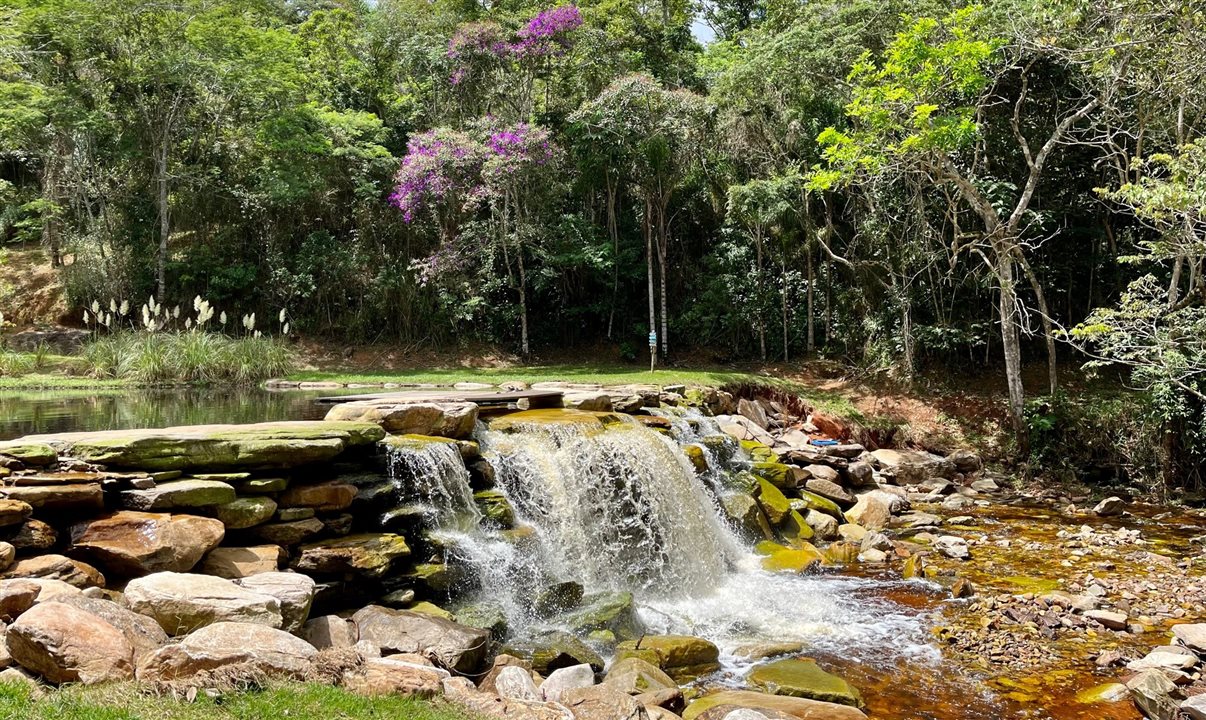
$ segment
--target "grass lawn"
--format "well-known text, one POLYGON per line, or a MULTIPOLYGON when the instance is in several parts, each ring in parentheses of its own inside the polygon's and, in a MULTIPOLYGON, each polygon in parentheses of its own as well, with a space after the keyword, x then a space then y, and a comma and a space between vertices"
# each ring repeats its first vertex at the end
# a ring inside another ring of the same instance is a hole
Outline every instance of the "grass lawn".
POLYGON ((330 686, 292 683, 275 686, 259 691, 225 694, 215 701, 200 694, 194 703, 148 694, 133 683, 88 688, 76 686, 48 692, 44 699, 34 700, 25 686, 0 684, 0 720, 451 720, 475 720, 475 716, 469 715, 449 705, 394 697, 364 698, 330 686))

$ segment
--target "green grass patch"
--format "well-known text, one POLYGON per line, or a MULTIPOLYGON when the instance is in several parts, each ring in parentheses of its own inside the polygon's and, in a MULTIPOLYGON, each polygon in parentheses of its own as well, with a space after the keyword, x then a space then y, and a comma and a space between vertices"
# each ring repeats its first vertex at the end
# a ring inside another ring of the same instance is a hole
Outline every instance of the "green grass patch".
POLYGON ((7 390, 46 390, 69 389, 89 390, 106 389, 122 389, 131 387, 134 383, 130 380, 109 378, 109 379, 81 376, 41 373, 31 373, 26 375, 12 376, 0 376, 0 389, 7 390))
POLYGON ((363 698, 333 687, 314 684, 291 683, 272 686, 262 690, 228 693, 215 700, 199 693, 196 701, 191 703, 149 693, 133 684, 108 685, 88 688, 75 686, 49 692, 42 699, 34 699, 25 686, 0 684, 0 720, 283 720, 287 719, 364 720, 476 720, 472 716, 449 705, 396 697, 363 698))
POLYGON ((408 385, 421 384, 451 385, 462 382, 480 382, 497 384, 507 381, 520 381, 529 383, 559 381, 578 383, 610 385, 639 384, 669 385, 676 384, 713 386, 717 387, 731 383, 750 383, 783 384, 781 380, 763 375, 726 369, 661 369, 651 372, 641 367, 613 365, 549 365, 508 368, 441 368, 372 372, 320 371, 300 371, 291 373, 285 377, 290 381, 371 384, 395 383, 408 385))
POLYGON ((82 356, 87 371, 95 377, 130 381, 141 385, 172 384, 250 384, 285 374, 293 368, 292 353, 284 341, 267 337, 250 337, 234 338, 218 333, 189 331, 150 333, 124 332, 98 337, 85 345, 82 356))

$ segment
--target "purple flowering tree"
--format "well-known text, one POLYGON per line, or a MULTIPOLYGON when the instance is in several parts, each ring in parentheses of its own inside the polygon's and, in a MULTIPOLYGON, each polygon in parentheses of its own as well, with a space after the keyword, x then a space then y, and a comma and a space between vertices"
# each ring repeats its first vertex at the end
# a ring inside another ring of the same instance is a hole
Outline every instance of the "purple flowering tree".
POLYGON ((494 267, 483 259, 500 256, 509 286, 518 294, 522 353, 530 354, 527 303, 527 256, 543 235, 541 220, 554 205, 552 194, 558 186, 556 167, 561 156, 547 129, 523 123, 505 126, 489 118, 471 124, 466 132, 442 128, 416 135, 409 143, 391 200, 408 224, 434 223, 441 239, 433 254, 414 265, 424 285, 445 278, 462 278, 473 271, 486 274, 479 287, 489 286, 494 267), (483 218, 483 222, 469 222, 476 217, 483 218))
POLYGON ((575 5, 565 5, 540 12, 512 35, 508 35, 495 23, 470 23, 460 26, 450 41, 447 56, 453 67, 450 78, 467 116, 479 115, 506 110, 508 116, 519 119, 529 118, 533 114, 536 80, 548 76, 554 68, 557 59, 566 55, 573 47, 574 31, 582 25, 581 13, 575 5))
POLYGON ((487 158, 487 150, 479 140, 470 133, 446 128, 437 128, 412 137, 396 177, 396 187, 389 201, 402 212, 404 220, 409 224, 424 216, 429 216, 438 228, 442 243, 449 243, 456 238, 462 223, 483 198, 485 189, 481 181, 482 168, 487 158))

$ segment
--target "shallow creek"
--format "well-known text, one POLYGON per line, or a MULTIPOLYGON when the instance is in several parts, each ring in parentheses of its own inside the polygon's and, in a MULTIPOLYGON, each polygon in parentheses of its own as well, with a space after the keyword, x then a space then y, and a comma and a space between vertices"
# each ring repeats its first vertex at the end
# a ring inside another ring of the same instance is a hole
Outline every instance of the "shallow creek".
MULTIPOLYGON (((590 591, 632 591, 640 617, 650 632, 699 635, 720 647, 722 670, 696 682, 696 692, 715 687, 745 688, 751 646, 772 644, 792 647, 860 689, 871 718, 954 720, 1004 718, 1129 720, 1140 717, 1130 701, 1083 703, 1084 691, 1123 676, 1125 669, 1095 669, 1093 657, 1114 648, 1138 657, 1166 639, 1167 621, 1157 621, 1143 634, 1088 630, 1036 639, 1039 658, 1018 662, 948 643, 942 632, 953 628, 972 635, 989 620, 977 601, 1000 594, 1040 596, 1086 577, 1144 579, 1176 598, 1179 583, 1201 583, 1200 568, 1162 573, 1150 553, 1178 559, 1188 556, 1203 528, 1200 516, 1138 505, 1128 517, 1105 520, 1039 505, 1006 504, 1003 493, 990 505, 959 512, 972 522, 931 531, 967 538, 973 555, 967 562, 931 559, 932 580, 902 580, 899 560, 885 566, 855 565, 802 575, 765 572, 753 550, 729 528, 719 507, 715 477, 698 477, 680 447, 714 431, 707 419, 674 417, 672 438, 638 425, 587 430, 551 416, 549 422, 502 432, 481 426, 476 438, 498 471, 498 485, 537 538, 534 548, 520 553, 453 510, 475 513, 464 467, 454 451, 398 460, 426 479, 415 498, 443 509, 432 517, 456 543, 462 560, 477 572, 484 594, 503 607, 513 629, 531 620, 521 616, 525 597, 545 583, 573 579, 590 591), (1085 524, 1095 532, 1135 529, 1143 542, 1070 551, 1059 532, 1076 533, 1085 524), (977 596, 956 601, 947 588, 956 577, 972 582, 977 596)), ((312 404, 314 394, 258 391, 236 395, 152 391, 133 393, 0 393, 0 438, 45 432, 322 417, 323 409, 312 404)), ((721 458, 705 443, 711 464, 740 464, 741 456, 721 458)), ((1200 619, 1202 607, 1188 602, 1181 615, 1186 621, 1200 619)), ((918 509, 949 517, 957 513, 921 505, 918 509)))

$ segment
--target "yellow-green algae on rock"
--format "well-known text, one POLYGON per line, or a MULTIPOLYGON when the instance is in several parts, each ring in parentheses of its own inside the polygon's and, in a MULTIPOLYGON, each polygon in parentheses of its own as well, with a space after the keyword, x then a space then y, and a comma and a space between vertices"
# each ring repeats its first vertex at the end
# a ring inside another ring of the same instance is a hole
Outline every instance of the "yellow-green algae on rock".
POLYGON ((752 685, 772 694, 806 698, 862 708, 864 703, 859 691, 842 678, 821 669, 812 658, 786 658, 755 667, 746 676, 752 685))
POLYGON ((30 436, 20 440, 24 443, 41 443, 56 449, 61 454, 108 467, 151 471, 172 470, 221 470, 285 468, 331 460, 350 447, 369 445, 378 442, 386 436, 379 426, 369 423, 313 421, 287 421, 241 425, 207 425, 30 436))

